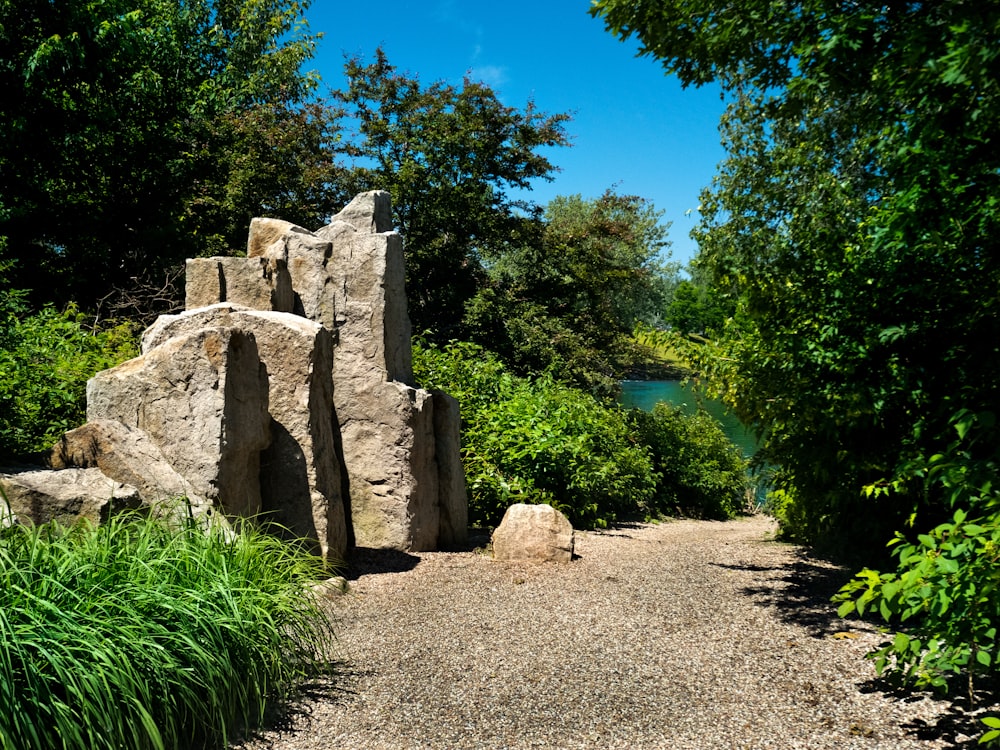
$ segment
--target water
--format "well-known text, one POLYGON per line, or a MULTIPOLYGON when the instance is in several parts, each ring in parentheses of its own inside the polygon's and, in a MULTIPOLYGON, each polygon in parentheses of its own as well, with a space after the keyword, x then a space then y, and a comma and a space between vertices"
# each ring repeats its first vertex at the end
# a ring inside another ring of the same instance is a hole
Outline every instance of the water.
POLYGON ((720 423, 724 432, 741 450, 746 457, 752 456, 757 446, 754 436, 721 402, 695 395, 690 388, 682 386, 680 380, 667 380, 663 381, 624 381, 620 384, 622 388, 621 403, 627 408, 638 408, 650 412, 658 401, 662 401, 678 406, 686 413, 692 414, 697 411, 699 404, 720 423))

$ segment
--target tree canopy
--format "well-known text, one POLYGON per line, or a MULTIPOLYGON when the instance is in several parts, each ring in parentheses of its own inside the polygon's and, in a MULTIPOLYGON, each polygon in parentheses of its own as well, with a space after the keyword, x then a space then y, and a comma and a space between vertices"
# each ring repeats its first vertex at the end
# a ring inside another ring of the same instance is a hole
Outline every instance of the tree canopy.
POLYGON ((422 85, 418 77, 398 71, 379 48, 370 64, 355 56, 344 64, 349 86, 332 94, 344 110, 347 127, 344 150, 353 162, 347 178, 347 193, 380 188, 391 192, 395 226, 405 236, 408 298, 415 329, 454 333, 462 317, 464 305, 483 281, 483 264, 517 245, 520 237, 535 230, 537 211, 533 204, 510 195, 512 190, 530 188, 532 179, 552 179, 556 168, 538 149, 569 144, 564 128, 569 115, 540 113, 530 100, 523 110, 504 105, 490 87, 467 77, 459 87, 442 81, 422 85))
POLYGON ((619 195, 610 190, 598 198, 586 199, 579 195, 557 197, 546 206, 537 234, 488 265, 488 281, 466 307, 465 327, 472 339, 498 353, 519 374, 549 370, 585 389, 602 394, 614 393, 623 371, 635 358, 628 342, 637 320, 654 321, 663 309, 666 291, 677 273, 677 265, 668 262, 668 225, 661 223, 662 212, 638 196, 619 195))
POLYGON ((736 410, 764 436, 766 457, 780 465, 779 485, 792 500, 786 509, 785 528, 807 540, 880 544, 915 513, 918 526, 932 524, 954 503, 988 506, 999 446, 996 423, 1000 353, 1000 253, 997 248, 1000 157, 995 141, 1000 128, 1000 4, 993 2, 867 2, 750 0, 737 5, 719 0, 597 0, 593 9, 619 37, 638 36, 644 53, 655 56, 686 85, 719 82, 730 102, 721 128, 729 156, 705 196, 697 262, 720 292, 739 302, 726 332, 701 353, 703 367, 736 410))
POLYGON ((17 264, 8 272, 15 287, 35 289, 44 278, 44 301, 74 300, 88 306, 116 289, 158 284, 161 271, 192 256, 241 248, 250 217, 272 209, 298 221, 330 213, 325 195, 316 188, 328 180, 333 165, 326 152, 330 122, 323 109, 304 106, 316 83, 300 69, 312 53, 315 40, 308 32, 301 14, 307 4, 290 0, 196 0, 155 0, 138 4, 129 0, 72 0, 60 2, 2 0, 0 14, 0 236, 8 237, 7 256, 17 264))

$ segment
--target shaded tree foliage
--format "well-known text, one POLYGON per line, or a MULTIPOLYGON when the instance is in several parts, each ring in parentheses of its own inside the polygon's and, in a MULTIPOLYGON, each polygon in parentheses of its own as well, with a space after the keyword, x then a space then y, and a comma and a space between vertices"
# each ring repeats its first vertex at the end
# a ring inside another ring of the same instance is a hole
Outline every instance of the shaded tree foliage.
POLYGON ((999 152, 994 143, 1000 124, 1000 6, 995 2, 766 2, 599 0, 593 10, 621 37, 633 36, 686 85, 719 81, 730 96, 722 131, 729 155, 705 200, 698 261, 720 292, 738 299, 737 315, 713 347, 700 350, 701 363, 739 415, 762 433, 767 458, 782 468, 778 480, 791 510, 785 530, 810 541, 845 542, 873 551, 908 521, 926 529, 950 513, 949 505, 985 507, 993 502, 997 454, 1000 350, 999 152))
POLYGON ((691 269, 691 279, 680 280, 671 290, 670 299, 663 314, 664 322, 679 333, 705 335, 721 331, 727 318, 733 314, 734 306, 730 298, 720 293, 702 269, 695 267, 691 269))
POLYGON ((618 195, 610 190, 597 199, 584 199, 580 195, 557 197, 546 206, 537 238, 510 250, 489 266, 489 282, 467 307, 465 322, 470 337, 497 352, 519 374, 548 371, 589 391, 607 395, 615 391, 620 374, 635 358, 629 341, 637 320, 653 320, 663 308, 666 291, 677 272, 677 265, 668 263, 667 225, 661 223, 662 213, 641 197, 618 195))
POLYGON ((0 9, 0 233, 8 238, 8 257, 18 261, 10 273, 16 287, 39 290, 35 297, 62 302, 74 298, 86 307, 115 289, 159 283, 164 270, 192 256, 243 247, 248 219, 270 210, 322 215, 330 210, 313 187, 327 179, 329 114, 303 105, 316 83, 299 69, 312 53, 315 39, 307 33, 301 15, 306 4, 287 0, 148 0, 70 0, 59 2, 3 0, 0 9))
POLYGON ((533 178, 551 179, 555 167, 538 149, 568 144, 563 124, 570 118, 565 114, 549 115, 538 111, 530 100, 523 110, 503 105, 491 87, 467 78, 458 87, 441 81, 424 86, 417 77, 398 72, 380 48, 370 64, 357 56, 346 61, 347 89, 332 94, 344 111, 348 128, 342 148, 354 160, 344 188, 350 194, 376 188, 391 192, 395 226, 406 239, 407 289, 415 330, 432 330, 444 336, 460 323, 465 302, 474 294, 484 279, 483 265, 519 245, 519 239, 536 231, 537 209, 530 203, 510 196, 510 190, 530 188, 533 178))

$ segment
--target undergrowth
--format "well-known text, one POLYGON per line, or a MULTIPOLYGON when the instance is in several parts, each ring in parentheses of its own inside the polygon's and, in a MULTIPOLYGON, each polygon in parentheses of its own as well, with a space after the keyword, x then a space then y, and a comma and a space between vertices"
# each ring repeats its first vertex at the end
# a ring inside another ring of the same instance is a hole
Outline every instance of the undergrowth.
POLYGON ((161 750, 218 746, 234 733, 260 724, 266 704, 288 697, 303 680, 328 665, 332 634, 327 620, 309 593, 308 584, 323 573, 319 562, 287 544, 249 528, 236 533, 220 527, 192 523, 180 530, 153 519, 120 517, 103 526, 11 526, 0 534, 0 749, 15 750, 33 748, 161 750))

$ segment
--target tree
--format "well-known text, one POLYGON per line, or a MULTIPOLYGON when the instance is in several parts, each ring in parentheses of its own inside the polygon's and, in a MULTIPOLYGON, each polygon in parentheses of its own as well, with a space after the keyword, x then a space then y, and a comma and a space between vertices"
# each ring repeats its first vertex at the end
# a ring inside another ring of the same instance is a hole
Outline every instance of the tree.
POLYGON ((520 375, 548 370, 586 390, 608 396, 616 391, 618 378, 635 357, 628 341, 637 321, 653 319, 663 307, 666 288, 677 272, 677 265, 666 262, 668 226, 661 223, 662 212, 640 197, 618 195, 610 190, 598 199, 584 199, 579 195, 557 197, 546 206, 540 233, 533 241, 512 249, 489 266, 489 283, 468 305, 464 323, 471 338, 497 352, 520 375))
POLYGON ((300 16, 305 4, 288 0, 150 0, 69 0, 60 3, 2 0, 0 14, 0 235, 8 238, 8 257, 17 261, 11 283, 35 291, 35 302, 75 300, 86 306, 116 290, 159 281, 164 271, 195 255, 237 249, 245 242, 246 225, 253 215, 291 205, 316 205, 314 184, 327 178, 322 163, 333 164, 328 150, 329 120, 317 110, 303 106, 316 82, 299 71, 315 45, 300 16))
POLYGON ((714 335, 714 332, 721 331, 727 318, 733 313, 732 306, 709 281, 703 271, 696 267, 691 269, 691 279, 680 280, 673 288, 664 315, 664 321, 675 331, 682 334, 714 335))
POLYGON ((852 542, 869 553, 908 522, 927 529, 948 515, 952 504, 985 508, 993 501, 998 440, 996 414, 1000 390, 995 374, 1000 363, 1000 254, 997 247, 1000 152, 991 145, 1000 126, 1000 4, 967 2, 911 3, 752 0, 738 6, 718 0, 633 2, 598 0, 593 9, 619 37, 638 36, 644 53, 654 55, 686 85, 719 81, 730 97, 722 131, 729 155, 704 202, 698 261, 718 291, 738 299, 737 312, 721 338, 699 352, 702 366, 740 416, 763 435, 765 456, 780 467, 779 486, 790 499, 784 528, 808 541, 852 542))
POLYGON ((564 127, 568 114, 547 115, 538 111, 530 100, 523 111, 504 105, 487 85, 466 78, 459 87, 440 81, 426 86, 392 66, 381 48, 368 65, 359 57, 349 58, 345 66, 347 90, 332 92, 353 127, 342 147, 355 162, 343 185, 346 193, 383 188, 391 193, 395 226, 406 239, 407 289, 415 330, 433 330, 442 338, 455 331, 462 318, 464 304, 476 291, 484 278, 483 263, 497 259, 533 230, 537 212, 531 203, 509 196, 510 189, 530 189, 533 178, 552 179, 553 165, 536 151, 543 147, 568 145, 564 127))

